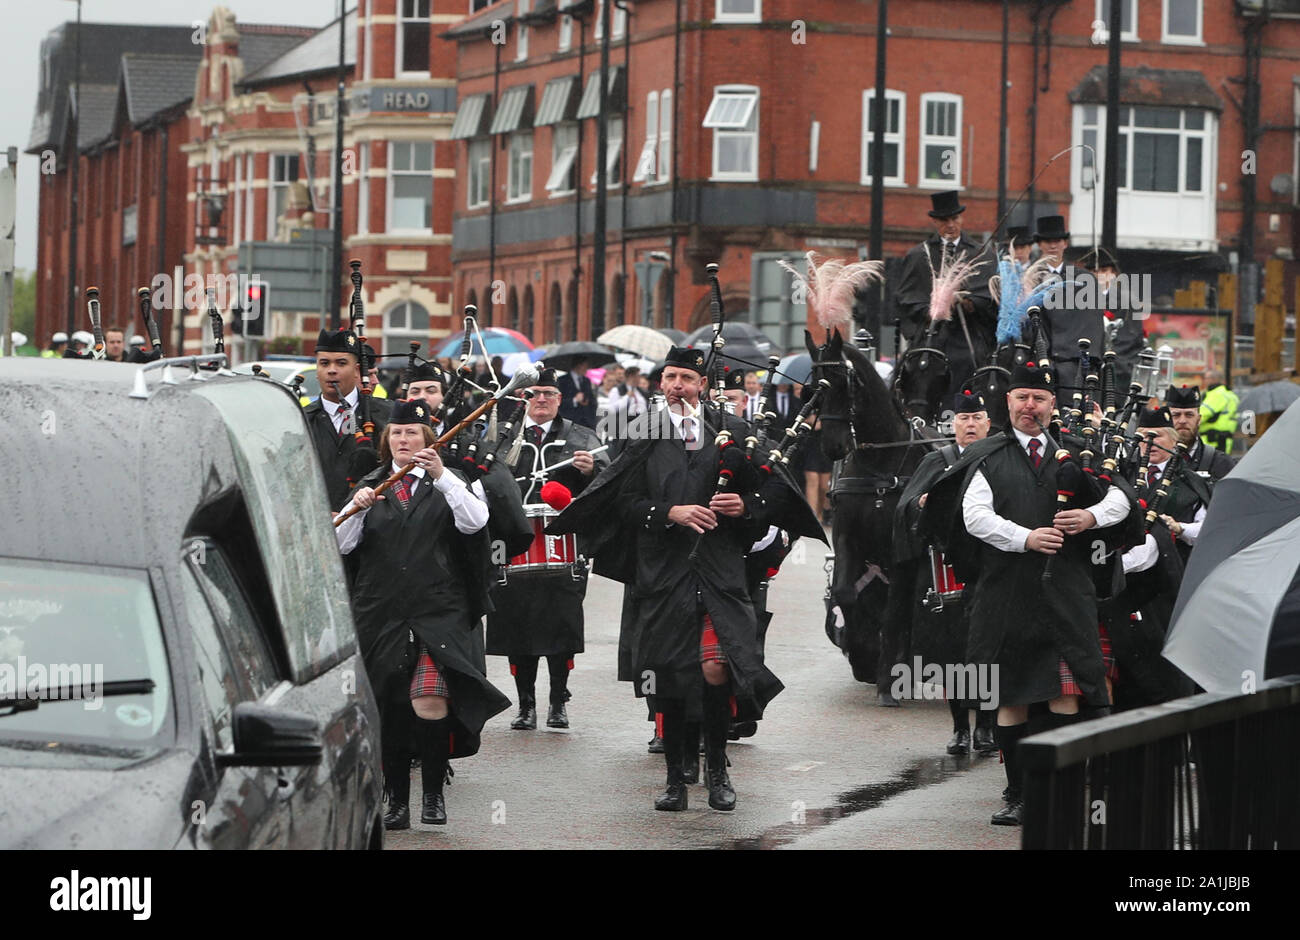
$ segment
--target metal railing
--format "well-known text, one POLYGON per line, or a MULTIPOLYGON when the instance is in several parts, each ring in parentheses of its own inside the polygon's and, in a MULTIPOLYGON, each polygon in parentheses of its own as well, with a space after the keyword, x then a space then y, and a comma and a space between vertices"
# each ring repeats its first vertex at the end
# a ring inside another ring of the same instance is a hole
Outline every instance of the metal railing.
POLYGON ((1300 675, 1264 681, 1253 694, 1206 693, 1069 726, 1024 739, 1019 746, 1024 775, 1023 849, 1300 849, 1300 675))

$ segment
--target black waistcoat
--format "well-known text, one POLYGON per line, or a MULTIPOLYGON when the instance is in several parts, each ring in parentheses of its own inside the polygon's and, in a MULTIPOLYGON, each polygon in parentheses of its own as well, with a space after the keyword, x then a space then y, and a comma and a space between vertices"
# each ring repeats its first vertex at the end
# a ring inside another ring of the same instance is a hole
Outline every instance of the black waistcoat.
MULTIPOLYGON (((1065 659, 1090 705, 1108 705, 1097 630, 1098 613, 1089 560, 1096 531, 1066 537, 1063 549, 1053 559, 1050 580, 1044 581, 1044 567, 1049 556, 1034 551, 1006 552, 980 541, 980 573, 972 599, 968 659, 974 663, 997 663, 1001 704, 1012 705, 1046 701, 1060 695, 1059 660, 1065 659)), ((1030 529, 1051 525, 1056 510, 1056 463, 1048 453, 1036 471, 1018 440, 1008 432, 1008 443, 992 451, 979 464, 992 490, 994 512, 1030 529)))

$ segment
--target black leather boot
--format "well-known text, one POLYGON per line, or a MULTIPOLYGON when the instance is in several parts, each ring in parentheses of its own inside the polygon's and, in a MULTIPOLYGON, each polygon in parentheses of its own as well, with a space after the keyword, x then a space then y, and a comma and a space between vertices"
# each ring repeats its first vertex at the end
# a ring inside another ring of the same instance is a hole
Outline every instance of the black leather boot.
POLYGON ((409 702, 395 703, 385 703, 381 705, 381 762, 384 775, 384 786, 388 801, 388 806, 383 821, 386 830, 402 830, 410 828, 409 813, 410 770, 413 714, 409 702))
POLYGON ((1007 788, 1003 792, 1004 806, 991 817, 991 825, 1014 826, 1021 825, 1023 812, 1022 785, 1017 748, 1018 741, 1027 735, 1029 724, 1028 722, 1013 726, 995 726, 995 733, 999 746, 1002 751, 1008 782, 1007 788))
POLYGON ((976 704, 976 724, 973 737, 973 747, 976 752, 983 755, 995 754, 999 750, 995 735, 996 719, 996 709, 979 710, 976 704))
POLYGON ((700 723, 692 722, 686 722, 684 726, 682 756, 682 768, 684 781, 688 784, 698 784, 700 780, 699 758, 701 750, 702 728, 700 723))
POLYGON ((570 657, 566 656, 547 656, 550 679, 550 705, 546 723, 548 727, 566 729, 570 727, 565 704, 572 696, 567 687, 570 657))
POLYGON ((452 718, 448 717, 432 720, 416 718, 416 737, 420 751, 423 790, 421 822, 425 824, 445 825, 447 821, 445 802, 442 792, 448 769, 448 743, 452 718))
POLYGON ((653 802, 656 811, 682 811, 688 808, 687 786, 684 779, 682 768, 682 749, 685 741, 684 724, 679 707, 664 713, 662 723, 662 734, 667 772, 665 791, 653 802))
POLYGON ((510 657, 510 663, 515 680, 520 710, 510 726, 512 730, 535 730, 537 726, 536 713, 535 684, 538 665, 538 657, 510 657))
POLYGON ((386 830, 405 830, 410 828, 409 807, 410 776, 409 759, 403 758, 394 762, 391 757, 383 762, 386 788, 389 795, 388 809, 383 818, 383 823, 386 830))
POLYGON ((708 801, 711 808, 722 811, 734 810, 736 803, 736 795, 727 771, 726 745, 731 716, 729 685, 714 686, 706 684, 704 698, 704 722, 706 773, 706 784, 709 794, 708 801))

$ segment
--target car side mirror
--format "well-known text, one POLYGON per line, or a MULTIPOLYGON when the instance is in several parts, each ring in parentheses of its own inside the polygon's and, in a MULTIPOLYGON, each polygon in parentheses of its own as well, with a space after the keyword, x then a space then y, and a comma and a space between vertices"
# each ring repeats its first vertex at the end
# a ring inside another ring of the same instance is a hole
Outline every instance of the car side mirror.
POLYGON ((244 766, 308 766, 320 764, 323 754, 323 747, 316 720, 305 714, 270 707, 252 702, 244 702, 235 706, 233 717, 233 752, 216 754, 216 764, 223 767, 244 766))

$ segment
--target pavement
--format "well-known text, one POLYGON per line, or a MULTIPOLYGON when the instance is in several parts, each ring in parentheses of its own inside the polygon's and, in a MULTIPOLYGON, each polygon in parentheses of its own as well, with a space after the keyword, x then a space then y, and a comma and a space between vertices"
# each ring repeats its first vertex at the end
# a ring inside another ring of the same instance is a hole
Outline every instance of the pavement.
MULTIPOLYGON (((728 746, 738 808, 729 814, 710 810, 703 785, 690 787, 690 809, 679 813, 654 812, 652 801, 664 786, 663 757, 645 752, 654 727, 645 719, 645 704, 614 678, 622 585, 595 576, 590 580, 586 604, 586 651, 578 656, 570 681, 569 731, 544 729, 547 674, 543 663, 536 693, 543 703, 537 731, 511 731, 513 709, 494 718, 484 729, 480 753, 452 763, 456 775, 445 791, 449 823, 439 828, 418 823, 419 770, 413 771, 411 830, 386 833, 387 849, 623 848, 844 849, 1019 848, 1019 829, 989 826, 989 818, 1000 806, 1005 777, 997 756, 953 758, 943 752, 952 727, 943 701, 906 702, 902 708, 877 707, 874 687, 854 681, 846 660, 823 633, 824 547, 814 542, 789 557, 768 593, 774 616, 767 640, 767 663, 787 687, 769 706, 756 736, 728 746)), ((488 677, 513 700, 517 697, 505 658, 488 657, 488 677)))

